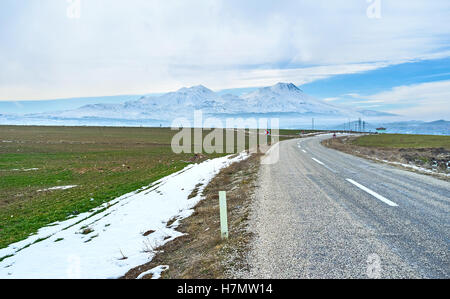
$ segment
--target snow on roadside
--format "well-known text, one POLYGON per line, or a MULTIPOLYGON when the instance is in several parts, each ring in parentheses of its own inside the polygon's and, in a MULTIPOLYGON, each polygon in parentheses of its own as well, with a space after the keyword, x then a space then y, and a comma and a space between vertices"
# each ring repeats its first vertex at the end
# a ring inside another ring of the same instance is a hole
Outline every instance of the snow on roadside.
POLYGON ((450 174, 442 173, 428 169, 414 165, 407 164, 403 163, 385 160, 380 159, 376 158, 372 158, 374 159, 388 164, 394 165, 398 165, 406 168, 410 168, 415 170, 419 172, 422 172, 437 175, 448 177, 450 177, 450 174))
POLYGON ((0 259, 5 258, 0 263, 0 278, 117 278, 123 275, 129 270, 150 261, 155 255, 154 249, 182 235, 183 234, 175 230, 180 220, 190 216, 193 212, 192 208, 201 200, 201 191, 220 170, 235 162, 243 160, 249 157, 245 152, 232 158, 229 156, 206 161, 200 164, 191 165, 146 187, 124 195, 89 212, 78 215, 62 222, 58 222, 45 227, 25 240, 12 244, 6 248, 0 249, 0 259), (187 199, 198 183, 203 184, 195 198, 187 199), (174 218, 179 219, 168 227, 167 222, 174 218))

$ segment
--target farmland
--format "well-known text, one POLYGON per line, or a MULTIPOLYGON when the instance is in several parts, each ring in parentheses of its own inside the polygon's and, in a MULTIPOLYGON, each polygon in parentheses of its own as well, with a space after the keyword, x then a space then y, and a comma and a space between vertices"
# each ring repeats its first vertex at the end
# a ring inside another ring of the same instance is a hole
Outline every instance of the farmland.
POLYGON ((174 154, 171 149, 171 138, 176 132, 169 129, 137 128, 67 127, 25 127, 4 126, 0 128, 0 248, 25 238, 43 226, 89 210, 122 195, 135 190, 183 168, 190 163, 216 157, 221 154, 206 154, 196 157, 192 154, 174 154), (47 190, 59 186, 76 186, 65 190, 47 190))
POLYGON ((443 148, 450 149, 450 136, 418 135, 390 134, 383 134, 379 135, 370 135, 361 137, 354 140, 353 143, 355 145, 367 147, 395 148, 416 148, 414 149, 423 148, 443 148))
MULTIPOLYGON (((90 210, 119 196, 138 189, 172 173, 179 171, 189 164, 225 155, 217 153, 209 154, 204 152, 198 155, 188 153, 174 154, 171 148, 171 139, 178 132, 167 128, 125 128, 103 127, 50 127, 28 126, 0 126, 0 248, 23 239, 44 226, 90 210)), ((202 135, 210 133, 205 130, 202 135)))

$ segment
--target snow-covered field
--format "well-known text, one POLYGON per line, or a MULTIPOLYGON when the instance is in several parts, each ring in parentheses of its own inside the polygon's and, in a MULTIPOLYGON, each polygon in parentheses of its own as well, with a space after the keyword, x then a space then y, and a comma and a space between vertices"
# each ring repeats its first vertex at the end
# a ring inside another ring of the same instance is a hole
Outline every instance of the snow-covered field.
MULTIPOLYGON (((201 199, 201 191, 221 169, 233 163, 248 158, 247 154, 243 153, 235 157, 224 157, 206 161, 200 164, 190 165, 181 171, 164 178, 148 186, 120 197, 89 212, 78 215, 65 221, 52 224, 41 229, 34 235, 0 250, 0 258, 7 256, 0 264, 0 278, 117 278, 123 275, 129 270, 150 261, 155 255, 154 249, 182 235, 176 229, 180 220, 191 215, 194 207, 201 199), (195 198, 187 199, 198 183, 203 184, 195 198), (175 217, 177 220, 168 227, 167 222, 175 217)), ((159 274, 167 267, 161 266, 151 273, 159 274)))

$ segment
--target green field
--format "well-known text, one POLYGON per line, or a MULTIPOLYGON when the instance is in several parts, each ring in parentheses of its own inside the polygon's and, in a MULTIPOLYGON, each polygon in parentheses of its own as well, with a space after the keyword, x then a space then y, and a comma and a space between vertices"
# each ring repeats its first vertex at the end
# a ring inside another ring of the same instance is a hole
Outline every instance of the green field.
POLYGON ((53 222, 63 220, 70 216, 85 212, 126 193, 136 190, 172 173, 180 170, 191 163, 224 155, 225 154, 208 154, 195 158, 194 154, 174 154, 171 149, 171 139, 178 132, 165 128, 124 128, 102 127, 74 127, 0 126, 0 248, 23 239, 40 228, 53 222), (41 191, 49 187, 78 185, 74 188, 65 190, 41 191))
POLYGON ((380 135, 369 135, 360 137, 354 140, 353 144, 360 146, 371 147, 394 148, 441 148, 450 149, 450 136, 419 135, 390 134, 382 134, 380 135))

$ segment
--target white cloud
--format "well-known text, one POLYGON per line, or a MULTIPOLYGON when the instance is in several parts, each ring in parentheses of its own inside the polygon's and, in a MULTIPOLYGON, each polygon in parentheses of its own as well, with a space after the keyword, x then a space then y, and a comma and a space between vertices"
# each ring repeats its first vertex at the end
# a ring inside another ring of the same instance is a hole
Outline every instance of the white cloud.
POLYGON ((439 50, 449 46, 448 35, 450 31, 450 2, 445 0, 429 2, 417 0, 382 0, 382 19, 370 19, 366 17, 367 0, 285 0, 281 1, 263 0, 188 0, 136 0, 132 1, 112 0, 82 0, 81 19, 70 19, 66 17, 67 2, 56 0, 28 1, 3 0, 0 4, 0 98, 43 98, 152 92, 172 90, 178 87, 200 83, 217 88, 257 86, 265 82, 292 81, 298 84, 340 73, 351 73, 361 65, 377 67, 413 59, 445 57, 450 53, 439 50), (286 71, 286 66, 296 69, 286 71))
MULTIPOLYGON (((64 69, 57 70, 57 76, 52 79, 53 85, 51 89, 46 88, 35 90, 32 87, 0 84, 0 95, 15 94, 20 94, 19 98, 25 98, 29 100, 37 100, 45 98, 62 98, 66 97, 68 83, 82 91, 84 96, 94 96, 128 94, 145 94, 151 92, 163 92, 172 91, 181 87, 202 84, 216 90, 231 88, 255 87, 272 85, 278 82, 293 82, 299 86, 316 80, 330 77, 335 75, 357 73, 373 70, 386 65, 385 63, 373 63, 369 64, 336 65, 289 69, 222 70, 180 69, 168 71, 161 68, 146 75, 146 68, 117 66, 105 67, 101 72, 100 77, 94 79, 90 76, 77 77, 67 83, 68 75, 64 69), (121 73, 119 78, 110 74, 121 73), (128 89, 124 90, 123 84, 127 84, 128 89)), ((12 99, 4 96, 4 100, 12 99)))
MULTIPOLYGON (((218 89, 224 86, 227 88, 235 87, 264 86, 272 85, 278 82, 293 82, 298 85, 306 84, 320 79, 324 79, 335 75, 359 73, 387 66, 387 63, 373 63, 369 64, 361 64, 339 65, 320 66, 289 69, 272 69, 266 70, 262 69, 250 70, 242 70, 220 71, 216 74, 212 73, 200 74, 194 78, 201 78, 202 82, 208 82, 212 88, 218 89)), ((186 72, 185 76, 189 75, 186 72)))
POLYGON ((362 103, 377 103, 385 105, 400 104, 405 105, 409 105, 412 107, 392 109, 388 112, 390 112, 416 119, 430 120, 443 119, 450 120, 450 80, 446 80, 405 86, 400 86, 372 95, 360 97, 365 99, 362 103))

